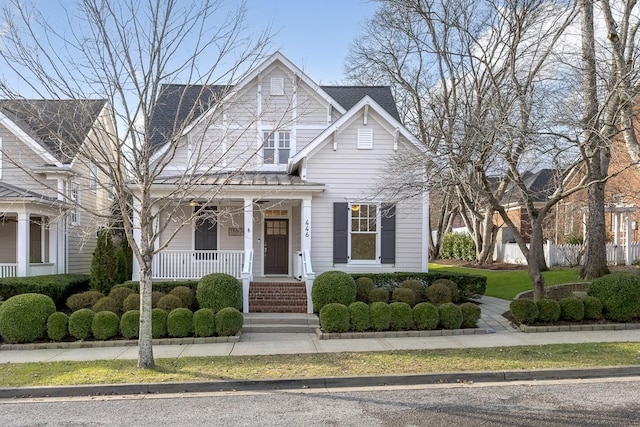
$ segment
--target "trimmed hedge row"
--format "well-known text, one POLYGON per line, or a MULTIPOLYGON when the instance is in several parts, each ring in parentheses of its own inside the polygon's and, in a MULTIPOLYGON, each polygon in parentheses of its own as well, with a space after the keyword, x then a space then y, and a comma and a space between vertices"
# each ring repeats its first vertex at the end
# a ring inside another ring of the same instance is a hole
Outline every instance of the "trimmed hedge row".
MULTIPOLYGON (((153 291, 158 291, 162 292, 166 294, 171 292, 174 288, 178 287, 183 286, 187 287, 195 291, 198 284, 198 280, 179 280, 177 281, 154 281, 152 285, 153 291)), ((140 289, 139 285, 139 281, 127 281, 122 284, 116 285, 114 289, 118 287, 127 287, 135 292, 139 293, 140 289)))
POLYGON ((536 302, 530 299, 518 299, 511 302, 510 305, 511 314, 517 322, 522 324, 541 323, 551 323, 562 320, 578 322, 584 319, 591 320, 600 320, 603 316, 602 305, 597 298, 587 296, 583 298, 567 297, 558 301, 550 299, 542 299, 536 302))
POLYGON ((356 273, 350 274, 356 281, 362 277, 366 277, 372 280, 375 287, 380 288, 386 288, 391 291, 397 287, 406 280, 417 280, 429 286, 438 279, 447 279, 456 283, 459 290, 460 297, 476 299, 485 294, 487 278, 483 276, 470 275, 461 273, 457 274, 444 272, 396 272, 394 273, 356 273))
POLYGON ((0 278, 0 299, 7 300, 12 297, 20 294, 33 293, 47 295, 53 300, 57 307, 64 307, 65 300, 72 295, 87 290, 89 287, 90 276, 81 274, 59 274, 55 275, 47 275, 27 277, 12 277, 0 278))
POLYGON ((480 318, 481 310, 475 303, 464 303, 459 306, 452 303, 446 303, 437 307, 430 303, 419 303, 412 309, 407 303, 397 302, 389 304, 382 302, 375 302, 370 305, 360 302, 354 302, 348 306, 338 303, 328 303, 320 311, 320 324, 323 330, 328 333, 353 331, 360 332, 371 330, 376 331, 417 329, 422 330, 430 330, 435 329, 439 326, 444 329, 475 328, 480 318))

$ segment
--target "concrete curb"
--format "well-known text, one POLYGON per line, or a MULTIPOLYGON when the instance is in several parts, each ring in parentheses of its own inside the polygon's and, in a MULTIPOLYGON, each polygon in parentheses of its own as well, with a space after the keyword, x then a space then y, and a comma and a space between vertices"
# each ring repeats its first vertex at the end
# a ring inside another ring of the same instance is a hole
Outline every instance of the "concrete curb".
POLYGON ((475 372, 463 372, 399 375, 344 377, 332 377, 289 379, 188 382, 136 384, 121 384, 33 387, 0 388, 0 399, 95 396, 150 394, 174 394, 185 393, 239 391, 262 391, 365 387, 468 383, 525 381, 542 380, 608 378, 634 376, 640 376, 640 365, 629 366, 592 368, 580 368, 475 372))

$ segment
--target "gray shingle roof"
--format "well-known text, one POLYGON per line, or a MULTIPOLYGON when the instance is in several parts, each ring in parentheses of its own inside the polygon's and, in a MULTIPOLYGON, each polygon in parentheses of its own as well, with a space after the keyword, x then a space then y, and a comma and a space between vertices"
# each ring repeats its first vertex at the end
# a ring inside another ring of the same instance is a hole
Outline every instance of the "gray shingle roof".
POLYGON ((0 182, 0 201, 4 199, 11 199, 11 200, 28 198, 48 202, 57 202, 57 199, 47 196, 42 195, 33 191, 24 189, 4 182, 0 182))
MULTIPOLYGON (((160 93, 154 106, 150 124, 151 135, 149 136, 152 149, 156 149, 175 136, 175 132, 197 118, 230 90, 231 86, 209 85, 178 85, 170 84, 161 86, 160 93)), ((397 120, 400 121, 397 109, 390 88, 382 86, 321 86, 337 103, 347 110, 352 107, 365 96, 368 95, 397 120)))
POLYGON ((320 86, 325 91, 344 108, 348 110, 361 100, 365 96, 369 96, 398 121, 400 121, 399 114, 390 87, 386 86, 320 86))
POLYGON ((100 113, 106 104, 106 100, 0 100, 0 111, 4 114, 26 133, 37 141, 59 161, 63 163, 70 163, 92 128, 100 113))
MULTIPOLYGON (((550 195, 554 192, 557 186, 556 178, 556 171, 553 169, 541 169, 540 171, 534 172, 527 171, 522 174, 522 179, 530 198, 534 202, 541 202, 547 200, 550 195)), ((521 195, 518 189, 512 185, 507 191, 503 199, 513 202, 517 201, 521 202, 521 195)))

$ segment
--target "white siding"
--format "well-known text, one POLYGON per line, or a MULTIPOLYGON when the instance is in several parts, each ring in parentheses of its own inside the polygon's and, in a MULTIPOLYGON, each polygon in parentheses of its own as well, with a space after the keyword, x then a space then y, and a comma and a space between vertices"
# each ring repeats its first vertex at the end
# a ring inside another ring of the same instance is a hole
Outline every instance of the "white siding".
MULTIPOLYGON (((333 145, 330 141, 318 152, 308 159, 307 170, 308 181, 324 183, 327 187, 321 197, 315 197, 312 202, 312 252, 311 257, 314 270, 319 273, 329 270, 336 269, 352 272, 410 271, 422 271, 422 263, 427 261, 422 259, 422 200, 412 200, 399 203, 396 210, 396 265, 378 264, 357 265, 351 264, 333 265, 333 203, 338 202, 364 202, 369 201, 386 202, 377 198, 370 199, 376 192, 377 180, 383 179, 387 162, 396 154, 393 149, 393 136, 380 125, 377 116, 370 111, 367 127, 373 127, 373 150, 357 150, 357 129, 363 127, 362 114, 338 134, 337 151, 333 151, 333 145)), ((405 149, 402 143, 398 149, 405 149)))

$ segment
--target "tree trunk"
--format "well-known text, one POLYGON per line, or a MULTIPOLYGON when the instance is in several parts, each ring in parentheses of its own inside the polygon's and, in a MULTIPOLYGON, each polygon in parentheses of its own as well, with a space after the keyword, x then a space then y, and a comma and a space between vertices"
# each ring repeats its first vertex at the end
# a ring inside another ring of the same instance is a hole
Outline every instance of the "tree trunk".
POLYGON ((545 296, 544 279, 542 272, 547 270, 546 262, 544 258, 542 225, 538 221, 532 222, 532 230, 528 254, 527 253, 528 272, 533 284, 534 297, 534 301, 538 301, 545 296))
POLYGON ((489 264, 493 262, 493 255, 497 233, 497 228, 493 221, 493 216, 487 214, 483 220, 482 228, 482 246, 477 249, 477 261, 479 265, 489 264))
POLYGON ((138 344, 139 348, 138 359, 138 368, 150 369, 155 367, 152 343, 152 278, 151 263, 147 256, 143 256, 143 262, 140 267, 140 280, 139 284, 140 290, 140 312, 139 335, 138 344))

